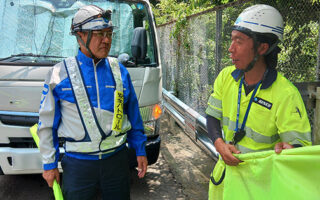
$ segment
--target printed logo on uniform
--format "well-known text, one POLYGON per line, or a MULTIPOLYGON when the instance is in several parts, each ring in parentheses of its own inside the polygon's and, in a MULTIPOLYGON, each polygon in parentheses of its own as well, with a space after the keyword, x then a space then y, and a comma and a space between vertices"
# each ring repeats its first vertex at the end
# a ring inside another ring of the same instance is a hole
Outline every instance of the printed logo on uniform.
POLYGON ((42 92, 42 97, 40 98, 42 98, 40 102, 40 108, 39 109, 43 108, 42 107, 42 105, 45 99, 47 94, 48 94, 49 90, 49 88, 48 84, 44 84, 44 88, 42 92))
POLYGON ((265 100, 258 97, 255 97, 253 101, 253 102, 258 104, 270 110, 271 110, 272 106, 272 103, 269 102, 265 100))
POLYGON ((302 117, 301 113, 298 107, 296 107, 296 109, 294 113, 298 113, 300 117, 301 119, 302 117))

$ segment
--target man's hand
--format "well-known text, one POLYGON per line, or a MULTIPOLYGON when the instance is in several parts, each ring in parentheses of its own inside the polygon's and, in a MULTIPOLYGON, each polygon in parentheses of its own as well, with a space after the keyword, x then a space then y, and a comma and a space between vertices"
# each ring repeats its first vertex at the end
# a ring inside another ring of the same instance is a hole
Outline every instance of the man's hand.
POLYGON ((283 149, 289 149, 294 148, 294 146, 284 142, 280 142, 276 144, 274 150, 275 148, 275 152, 278 154, 281 153, 283 149))
POLYGON ((49 187, 53 187, 53 183, 55 179, 59 184, 60 182, 60 176, 58 168, 54 168, 56 169, 49 170, 45 170, 42 175, 44 179, 45 179, 48 184, 49 187))
POLYGON ((145 175, 147 170, 148 160, 147 162, 147 157, 145 156, 137 156, 138 170, 138 176, 139 178, 143 178, 145 175))
POLYGON ((222 138, 218 138, 214 143, 214 145, 216 149, 220 154, 222 158, 227 165, 235 166, 239 164, 241 161, 231 154, 234 153, 239 154, 241 153, 234 145, 228 144, 225 143, 222 138))

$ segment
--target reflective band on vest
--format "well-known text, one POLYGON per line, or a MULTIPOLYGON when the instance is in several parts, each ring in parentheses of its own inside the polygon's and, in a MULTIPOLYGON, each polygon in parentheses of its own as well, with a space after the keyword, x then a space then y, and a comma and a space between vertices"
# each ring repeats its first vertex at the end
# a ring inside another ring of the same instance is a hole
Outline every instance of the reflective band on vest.
MULTIPOLYGON (((127 116, 123 114, 123 88, 120 69, 116 58, 110 58, 110 64, 112 71, 116 84, 115 99, 114 108, 117 108, 114 113, 109 111, 105 111, 106 113, 110 112, 110 117, 113 117, 113 120, 107 120, 110 125, 110 130, 104 131, 101 127, 96 117, 94 109, 91 105, 81 73, 79 65, 75 57, 65 59, 65 64, 66 68, 71 84, 72 89, 75 97, 77 107, 83 126, 85 130, 88 134, 91 141, 84 141, 82 142, 78 141, 74 142, 66 141, 66 151, 73 152, 96 153, 102 152, 106 151, 111 150, 125 143, 126 139, 126 133, 131 127, 130 123, 128 120, 127 116), (113 124, 115 124, 117 128, 113 128, 113 124)), ((104 130, 108 125, 103 124, 104 130)), ((109 118, 108 116, 105 117, 109 118)))
POLYGON ((113 72, 116 84, 116 89, 114 93, 114 114, 112 126, 112 130, 117 132, 121 132, 122 123, 123 119, 123 104, 124 100, 123 91, 123 86, 121 78, 121 74, 117 59, 115 58, 109 57, 111 58, 108 58, 112 71, 113 72))
POLYGON ((95 118, 91 109, 91 106, 87 94, 80 70, 78 69, 78 65, 77 61, 75 57, 73 57, 65 59, 66 67, 74 94, 77 102, 79 112, 82 116, 82 122, 92 141, 100 141, 101 136, 94 133, 99 133, 100 131, 97 126, 95 122, 95 118))

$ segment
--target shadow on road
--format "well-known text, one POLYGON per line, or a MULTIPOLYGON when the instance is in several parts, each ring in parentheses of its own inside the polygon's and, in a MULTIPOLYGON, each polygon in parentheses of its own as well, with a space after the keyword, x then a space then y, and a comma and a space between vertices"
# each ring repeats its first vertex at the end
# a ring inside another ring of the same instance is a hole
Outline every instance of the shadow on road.
POLYGON ((50 200, 54 200, 54 195, 53 197, 52 189, 47 186, 47 184, 40 174, 35 174, 31 175, 8 175, 0 176, 0 199, 7 200, 30 200, 28 199, 37 200, 45 200, 43 199, 50 200))

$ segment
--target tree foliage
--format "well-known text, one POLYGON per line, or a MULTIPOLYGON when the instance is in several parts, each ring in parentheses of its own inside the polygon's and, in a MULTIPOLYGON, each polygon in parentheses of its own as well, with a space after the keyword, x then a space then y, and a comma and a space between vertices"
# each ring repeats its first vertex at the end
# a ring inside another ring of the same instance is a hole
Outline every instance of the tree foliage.
POLYGON ((201 0, 196 0, 192 3, 188 2, 189 1, 170 0, 166 0, 164 1, 160 1, 160 3, 156 4, 153 9, 156 21, 158 25, 166 23, 172 21, 177 21, 181 20, 187 16, 188 16, 201 11, 205 9, 210 8, 209 4, 204 2, 201 4, 200 3, 201 0), (204 7, 200 6, 200 5, 204 5, 206 6, 204 7))
POLYGON ((200 8, 198 4, 195 6, 189 6, 188 1, 168 0, 157 6, 162 9, 167 9, 166 13, 162 14, 160 19, 164 19, 163 23, 175 20, 175 23, 159 27, 165 37, 159 44, 165 46, 162 60, 164 66, 166 66, 167 87, 175 93, 177 97, 203 115, 206 107, 208 98, 213 89, 212 86, 215 78, 222 68, 232 64, 228 50, 230 43, 230 35, 234 22, 242 11, 246 8, 256 3, 267 4, 273 6, 280 11, 284 19, 285 24, 284 31, 284 39, 279 45, 282 50, 278 57, 278 63, 277 70, 293 82, 302 82, 319 81, 320 74, 316 75, 317 69, 319 45, 320 15, 320 0, 253 0, 231 6, 223 6, 220 12, 212 11, 187 17, 200 11, 213 7, 213 1, 207 1, 206 8, 200 8), (219 15, 216 13, 221 13, 222 17, 221 22, 217 20, 219 15), (171 42, 168 41, 168 32, 171 32, 171 42), (174 14, 169 11, 174 9, 178 11, 174 14))
MULTIPOLYGON (((236 1, 234 0, 163 0, 158 3, 153 3, 153 8, 156 20, 158 25, 163 24, 172 21, 179 21, 179 20, 188 16, 219 5, 225 4, 236 1)), ((319 0, 315 0, 313 1, 317 1, 319 0)))
POLYGON ((319 37, 320 1, 318 0, 290 0, 292 1, 276 0, 271 1, 267 0, 260 0, 256 3, 264 3, 276 7, 283 16, 285 25, 284 34, 284 39, 280 46, 282 50, 279 56, 279 60, 278 69, 289 79, 294 82, 315 81, 316 77, 315 75, 317 63, 317 53, 319 37), (289 68, 288 65, 292 65, 289 68))
MULTIPOLYGON (((286 77, 295 82, 308 81, 315 81, 317 76, 315 75, 317 64, 318 54, 317 56, 319 38, 320 0, 253 0, 249 3, 234 7, 229 7, 223 10, 223 28, 220 45, 225 55, 222 58, 222 66, 229 64, 228 52, 229 38, 232 24, 237 17, 245 7, 258 3, 271 5, 278 9, 284 19, 285 24, 284 35, 284 39, 280 46, 282 50, 279 56, 279 61, 278 68, 286 77)), ((171 36, 176 39, 181 46, 186 48, 190 48, 190 41, 192 40, 188 34, 188 24, 190 20, 186 17, 191 15, 224 3, 233 2, 229 0, 165 0, 156 5, 155 14, 158 24, 162 24, 170 21, 175 20, 175 25, 171 32, 171 36)), ((206 30, 201 30, 206 32, 208 41, 208 46, 212 50, 208 55, 210 60, 213 60, 216 52, 214 39, 216 34, 215 27, 215 23, 207 22, 200 22, 207 24, 206 30)))

